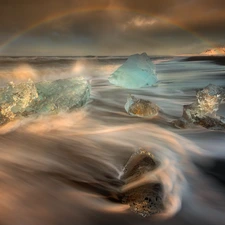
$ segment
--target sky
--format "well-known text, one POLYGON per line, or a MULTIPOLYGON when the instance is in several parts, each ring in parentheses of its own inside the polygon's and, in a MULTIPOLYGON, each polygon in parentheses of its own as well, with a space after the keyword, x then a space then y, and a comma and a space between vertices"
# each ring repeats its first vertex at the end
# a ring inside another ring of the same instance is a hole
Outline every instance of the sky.
POLYGON ((225 0, 0 0, 0 55, 21 56, 74 56, 97 55, 128 55, 136 53, 146 52, 150 55, 166 55, 189 54, 197 54, 210 48, 221 46, 225 46, 225 0))

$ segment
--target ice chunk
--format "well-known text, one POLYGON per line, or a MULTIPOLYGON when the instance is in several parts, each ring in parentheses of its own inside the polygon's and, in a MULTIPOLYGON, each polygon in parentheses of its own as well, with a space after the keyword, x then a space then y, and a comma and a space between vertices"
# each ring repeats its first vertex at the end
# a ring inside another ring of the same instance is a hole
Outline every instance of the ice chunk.
POLYGON ((206 116, 216 117, 216 111, 218 111, 219 106, 225 96, 223 88, 211 84, 204 88, 204 89, 197 92, 196 97, 197 98, 195 102, 189 105, 185 105, 184 108, 183 112, 183 116, 185 119, 195 121, 196 118, 202 118, 206 116))
POLYGON ((174 122, 176 126, 181 127, 186 127, 190 124, 196 124, 211 129, 225 129, 225 125, 224 121, 222 117, 215 115, 218 110, 220 104, 225 98, 225 93, 224 89, 215 85, 209 84, 211 85, 209 85, 203 89, 197 92, 196 97, 196 101, 189 105, 185 105, 183 108, 183 114, 181 119, 177 121, 174 122))
POLYGON ((127 88, 139 88, 141 87, 154 85, 157 81, 157 78, 155 66, 151 61, 146 53, 141 53, 143 54, 139 54, 131 55, 124 64, 117 69, 109 78, 109 82, 117 86, 119 86, 127 88))
POLYGON ((24 83, 19 84, 15 85, 12 81, 7 87, 0 89, 0 124, 2 124, 13 119, 17 116, 19 115, 23 115, 25 112, 27 108, 32 102, 33 101, 38 98, 38 95, 37 90, 33 81, 29 80, 28 81, 24 83))
POLYGON ((121 178, 129 188, 124 190, 122 193, 122 203, 130 205, 130 210, 144 217, 152 215, 158 213, 162 212, 164 210, 163 197, 164 194, 162 184, 158 183, 145 183, 139 186, 131 186, 129 187, 129 183, 136 181, 148 172, 152 171, 158 167, 158 163, 155 159, 153 155, 144 149, 140 149, 140 150, 132 155, 125 166, 121 178))
POLYGON ((0 89, 0 124, 3 124, 19 116, 27 116, 33 114, 41 114, 45 113, 48 114, 57 113, 60 111, 67 111, 74 108, 80 107, 85 104, 88 100, 90 96, 90 86, 87 81, 81 78, 71 78, 69 79, 63 79, 54 81, 50 81, 40 82, 35 84, 30 80, 27 82, 18 84, 10 83, 7 87, 0 89))
POLYGON ((131 96, 129 96, 125 105, 125 109, 129 114, 133 116, 144 117, 152 118, 158 115, 159 109, 159 107, 155 104, 150 101, 141 99, 136 99, 135 97, 131 96))
POLYGON ((36 86, 38 94, 38 98, 31 106, 28 110, 34 110, 38 113, 57 113, 60 111, 67 111, 71 109, 80 107, 84 105, 89 99, 90 95, 90 87, 89 82, 82 78, 71 78, 69 79, 62 79, 54 81, 48 81, 37 83, 36 86))

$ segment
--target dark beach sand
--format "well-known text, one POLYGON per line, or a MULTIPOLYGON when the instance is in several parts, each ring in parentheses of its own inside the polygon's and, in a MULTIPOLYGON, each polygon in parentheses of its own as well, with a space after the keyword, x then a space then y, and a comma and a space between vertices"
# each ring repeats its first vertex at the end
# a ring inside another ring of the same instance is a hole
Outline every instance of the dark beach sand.
POLYGON ((216 64, 221 65, 225 65, 225 56, 191 56, 193 57, 189 57, 182 60, 185 61, 211 61, 216 64))

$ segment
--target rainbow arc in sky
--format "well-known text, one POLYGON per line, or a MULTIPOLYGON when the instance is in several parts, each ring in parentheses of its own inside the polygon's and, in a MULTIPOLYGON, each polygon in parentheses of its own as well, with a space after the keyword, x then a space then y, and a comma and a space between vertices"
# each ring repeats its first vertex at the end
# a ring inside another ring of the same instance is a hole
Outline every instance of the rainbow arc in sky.
POLYGON ((56 14, 45 17, 45 18, 34 23, 22 30, 18 32, 13 35, 7 40, 1 44, 0 45, 0 53, 4 52, 7 48, 11 44, 15 42, 24 35, 39 27, 43 25, 55 21, 53 20, 58 20, 73 14, 79 13, 103 11, 113 11, 126 12, 140 14, 138 15, 150 16, 156 19, 160 20, 164 22, 172 25, 192 35, 208 46, 208 48, 212 48, 216 46, 216 44, 208 40, 204 37, 193 31, 181 24, 177 21, 172 20, 165 17, 159 16, 142 10, 134 9, 129 9, 124 7, 118 6, 111 6, 110 8, 106 8, 102 6, 91 6, 89 7, 82 7, 64 11, 56 14))

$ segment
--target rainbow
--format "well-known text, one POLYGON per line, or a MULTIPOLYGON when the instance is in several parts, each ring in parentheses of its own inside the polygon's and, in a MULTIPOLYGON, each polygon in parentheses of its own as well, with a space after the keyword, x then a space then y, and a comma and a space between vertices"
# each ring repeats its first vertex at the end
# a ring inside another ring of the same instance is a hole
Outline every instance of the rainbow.
POLYGON ((194 31, 193 31, 179 23, 179 22, 171 20, 165 17, 155 15, 151 13, 136 9, 129 9, 124 7, 118 6, 110 6, 110 8, 106 8, 102 6, 93 6, 89 7, 80 7, 78 8, 65 11, 52 15, 48 16, 41 20, 18 32, 13 35, 6 41, 1 44, 0 45, 0 53, 2 53, 3 52, 5 48, 25 34, 33 30, 42 25, 62 18, 76 13, 81 13, 99 11, 120 11, 125 12, 134 13, 147 16, 151 16, 162 21, 172 25, 191 34, 203 42, 209 47, 214 47, 217 45, 216 44, 208 40, 200 35, 194 31))

